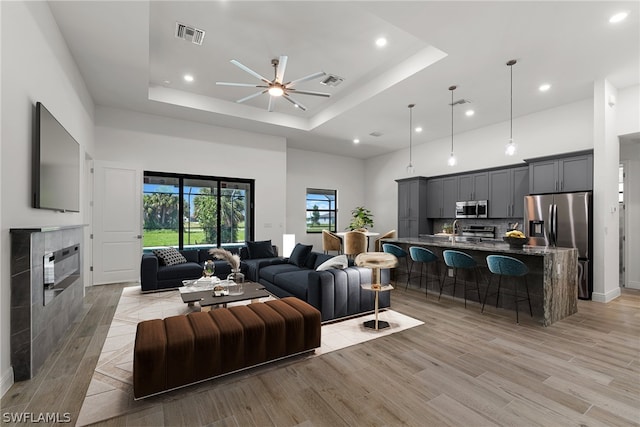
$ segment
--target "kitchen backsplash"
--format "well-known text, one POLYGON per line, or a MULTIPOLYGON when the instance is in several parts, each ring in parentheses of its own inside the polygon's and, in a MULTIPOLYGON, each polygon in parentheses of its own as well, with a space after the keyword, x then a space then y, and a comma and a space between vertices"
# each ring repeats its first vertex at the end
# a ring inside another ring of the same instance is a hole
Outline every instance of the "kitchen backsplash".
MULTIPOLYGON (((510 219, 458 219, 458 225, 461 227, 473 225, 491 225, 496 227, 496 238, 500 238, 509 230, 513 229, 513 226, 517 223, 517 229, 518 229, 526 233, 523 226, 523 219, 512 218, 510 219)), ((433 234, 440 233, 445 225, 451 225, 455 219, 436 219, 434 222, 433 234)))

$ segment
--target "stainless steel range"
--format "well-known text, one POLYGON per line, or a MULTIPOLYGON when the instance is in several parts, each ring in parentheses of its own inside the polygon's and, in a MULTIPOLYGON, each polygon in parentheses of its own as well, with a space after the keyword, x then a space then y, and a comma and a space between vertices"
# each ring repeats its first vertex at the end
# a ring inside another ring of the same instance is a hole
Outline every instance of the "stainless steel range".
POLYGON ((479 240, 484 239, 495 239, 495 233, 496 227, 488 225, 470 225, 462 227, 461 231, 461 235, 466 237, 475 238, 479 240))

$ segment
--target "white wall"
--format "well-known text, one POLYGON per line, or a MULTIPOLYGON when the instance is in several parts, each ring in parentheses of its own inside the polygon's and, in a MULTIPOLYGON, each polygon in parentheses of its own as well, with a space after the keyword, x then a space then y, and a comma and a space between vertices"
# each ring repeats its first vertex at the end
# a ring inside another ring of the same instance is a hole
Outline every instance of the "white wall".
MULTIPOLYGON (((46 2, 0 2, 1 13, 2 97, 1 119, 2 123, 1 168, 0 197, 2 201, 0 240, 1 255, 0 296, 1 317, 0 338, 0 391, 4 394, 13 381, 10 358, 10 228, 38 226, 76 225, 83 222, 82 213, 58 213, 30 208, 31 176, 32 130, 35 102, 41 101, 80 144, 82 159, 85 151, 91 152, 93 148, 93 103, 76 66, 67 48, 46 2)), ((85 184, 81 181, 81 206, 84 206, 85 184)), ((83 166, 79 178, 83 175, 83 166)))
MULTIPOLYGON (((306 188, 312 188, 337 190, 338 215, 337 220, 337 231, 343 231, 349 225, 351 216, 350 212, 357 206, 365 205, 364 160, 293 149, 288 149, 287 154, 287 207, 286 234, 296 234, 296 242, 314 245, 314 251, 322 252, 322 241, 321 234, 306 234, 306 188)), ((378 224, 378 215, 383 213, 372 209, 374 216, 374 227, 370 230, 384 232, 378 224)))
MULTIPOLYGON (((454 134, 454 149, 459 163, 454 167, 448 167, 447 162, 450 151, 450 136, 413 147, 413 161, 416 176, 432 176, 521 163, 524 159, 593 148, 593 104, 591 100, 585 100, 514 119, 513 134, 519 149, 514 157, 504 156, 504 147, 509 137, 509 121, 459 134, 454 134)), ((377 215, 376 227, 380 229, 390 229, 397 228, 397 185, 393 180, 406 177, 406 167, 408 160, 408 147, 407 149, 367 160, 365 169, 366 191, 366 203, 377 215)))
POLYGON ((618 91, 616 98, 616 120, 615 127, 617 135, 625 135, 640 132, 640 85, 636 85, 618 91))
POLYGON ((242 131, 129 111, 103 107, 96 107, 95 144, 96 148, 95 160, 111 161, 140 166, 143 170, 238 178, 255 179, 255 240, 271 240, 280 247, 285 223, 286 189, 286 142, 284 138, 242 131))

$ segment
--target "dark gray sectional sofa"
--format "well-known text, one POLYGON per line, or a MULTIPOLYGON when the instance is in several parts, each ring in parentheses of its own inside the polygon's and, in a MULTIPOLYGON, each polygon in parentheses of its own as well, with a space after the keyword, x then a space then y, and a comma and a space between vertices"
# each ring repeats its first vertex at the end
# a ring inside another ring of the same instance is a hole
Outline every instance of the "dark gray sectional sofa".
MULTIPOLYGON (((325 322, 341 318, 374 311, 374 292, 361 289, 361 284, 371 283, 371 269, 353 266, 343 269, 332 269, 321 271, 314 270, 322 263, 328 260, 333 256, 315 252, 310 252, 303 261, 293 262, 288 258, 275 258, 256 260, 247 260, 249 279, 260 283, 271 293, 280 298, 293 296, 305 301, 316 308, 321 312, 321 320, 325 322)), ((390 292, 381 292, 379 296, 379 308, 390 307, 390 292)))

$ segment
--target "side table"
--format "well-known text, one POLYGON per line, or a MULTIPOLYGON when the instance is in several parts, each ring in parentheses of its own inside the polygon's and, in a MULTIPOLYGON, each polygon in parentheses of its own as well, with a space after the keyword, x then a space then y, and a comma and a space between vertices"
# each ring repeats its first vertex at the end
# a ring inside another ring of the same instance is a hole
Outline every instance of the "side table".
POLYGON ((383 329, 389 327, 389 323, 378 319, 379 313, 379 292, 384 291, 389 291, 395 288, 391 285, 385 285, 365 284, 361 284, 361 288, 367 290, 375 292, 375 303, 374 308, 375 316, 375 320, 371 320, 364 322, 364 327, 371 328, 376 330, 383 329))

